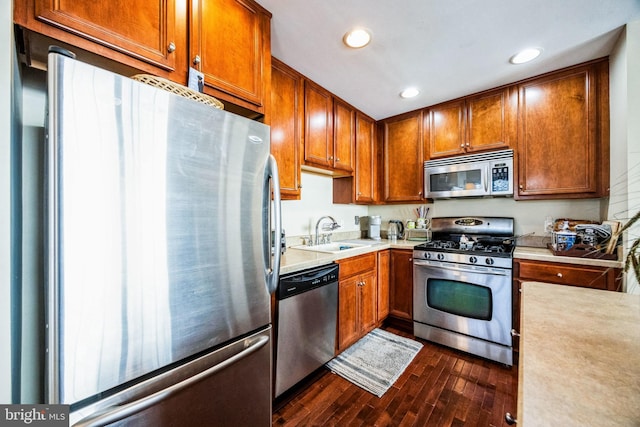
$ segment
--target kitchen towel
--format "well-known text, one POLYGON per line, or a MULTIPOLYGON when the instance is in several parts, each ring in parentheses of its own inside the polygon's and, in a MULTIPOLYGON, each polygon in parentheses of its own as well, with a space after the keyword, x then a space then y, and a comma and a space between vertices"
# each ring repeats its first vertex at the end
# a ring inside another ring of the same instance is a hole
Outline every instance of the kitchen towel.
POLYGON ((379 397, 380 397, 393 385, 423 346, 421 343, 380 329, 375 329, 326 364, 329 369, 356 385, 379 397))

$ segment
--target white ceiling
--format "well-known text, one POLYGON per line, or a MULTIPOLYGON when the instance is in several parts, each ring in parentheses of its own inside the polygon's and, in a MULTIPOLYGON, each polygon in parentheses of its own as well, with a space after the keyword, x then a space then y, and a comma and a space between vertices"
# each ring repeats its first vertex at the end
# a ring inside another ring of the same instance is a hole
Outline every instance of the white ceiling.
POLYGON ((608 55, 625 23, 640 19, 640 0, 310 0, 256 0, 272 13, 272 54, 298 71, 377 120, 520 80, 532 76, 608 55), (352 50, 342 44, 342 35, 354 26, 363 26, 372 32, 372 42, 364 48, 352 50), (517 51, 531 46, 543 47, 543 54, 531 63, 513 66, 507 61, 517 51), (398 96, 406 86, 417 86, 422 92, 417 98, 406 100, 398 96))

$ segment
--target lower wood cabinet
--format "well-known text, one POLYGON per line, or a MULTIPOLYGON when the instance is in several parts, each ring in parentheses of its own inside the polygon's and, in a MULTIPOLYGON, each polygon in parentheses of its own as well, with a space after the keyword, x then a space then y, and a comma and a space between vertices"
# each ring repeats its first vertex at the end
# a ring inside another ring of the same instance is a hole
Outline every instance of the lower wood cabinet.
POLYGON ((395 249, 390 249, 390 256, 389 316, 395 320, 399 320, 407 327, 412 329, 413 315, 413 250, 395 249))
MULTIPOLYGON (((540 261, 520 259, 516 258, 513 265, 513 305, 513 328, 516 332, 520 332, 520 295, 522 283, 528 281, 534 281, 562 285, 582 287, 612 291, 621 291, 622 283, 622 270, 617 268, 540 261)), ((514 361, 516 361, 519 350, 519 336, 515 334, 513 342, 514 353, 514 361)))
POLYGON ((389 316, 389 301, 390 271, 390 250, 384 250, 377 253, 377 274, 378 286, 377 309, 377 320, 379 324, 389 316))
POLYGON ((377 257, 375 252, 338 261, 340 267, 339 280, 338 313, 338 324, 336 350, 336 354, 344 350, 374 328, 377 323, 377 271, 376 267, 377 257))

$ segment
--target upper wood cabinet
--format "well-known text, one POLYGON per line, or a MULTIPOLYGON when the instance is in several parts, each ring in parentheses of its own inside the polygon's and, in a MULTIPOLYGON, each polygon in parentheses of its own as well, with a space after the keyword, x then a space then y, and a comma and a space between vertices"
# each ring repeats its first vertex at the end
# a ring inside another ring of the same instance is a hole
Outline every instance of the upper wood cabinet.
POLYGON ((333 122, 334 126, 333 133, 334 138, 333 145, 333 168, 343 170, 349 172, 353 172, 353 163, 354 139, 356 134, 355 127, 355 109, 346 103, 334 97, 333 104, 333 122))
POLYGON ((304 114, 305 120, 304 124, 305 128, 304 135, 304 162, 322 167, 329 168, 333 167, 333 99, 332 94, 320 86, 308 80, 305 80, 304 89, 304 114))
POLYGON ((423 198, 423 164, 424 160, 422 138, 422 111, 416 111, 384 120, 381 125, 383 154, 382 159, 383 179, 382 202, 421 202, 423 198))
POLYGON ((376 166, 375 121, 371 118, 356 110, 355 115, 355 149, 354 171, 352 176, 335 178, 333 180, 333 203, 342 203, 371 204, 376 201, 375 195, 377 178, 376 173, 377 169, 376 166))
POLYGON ((350 175, 353 170, 355 127, 355 109, 348 104, 335 97, 329 91, 309 80, 305 80, 305 100, 304 113, 305 117, 304 164, 325 169, 343 171, 345 175, 350 175))
POLYGON ((304 83, 303 77, 294 70, 275 58, 272 58, 271 109, 270 119, 271 145, 271 151, 277 162, 279 171, 281 195, 283 199, 300 199, 301 191, 301 172, 300 151, 302 144, 303 121, 304 83))
POLYGON ((477 95, 431 107, 425 113, 425 144, 428 148, 428 155, 431 159, 474 152, 508 148, 515 144, 517 129, 516 125, 517 113, 517 93, 514 87, 485 92, 477 95))
POLYGON ((518 183, 515 198, 522 199, 578 198, 601 197, 608 194, 609 165, 608 61, 599 61, 536 78, 519 85, 519 132, 517 153, 518 159, 518 183))
POLYGON ((186 5, 184 0, 169 0, 152 2, 148 0, 112 0, 107 2, 43 0, 15 0, 14 5, 14 22, 26 29, 53 38, 71 46, 91 52, 140 70, 186 83, 186 5))
POLYGON ((375 121, 371 118, 358 111, 356 115, 355 161, 354 184, 353 190, 355 203, 373 203, 375 200, 375 186, 376 178, 375 155, 375 121))
POLYGON ((266 100, 269 94, 271 50, 270 39, 270 13, 252 0, 192 0, 190 20, 190 56, 191 66, 201 71, 205 76, 205 92, 220 99, 262 114, 266 113, 266 100))

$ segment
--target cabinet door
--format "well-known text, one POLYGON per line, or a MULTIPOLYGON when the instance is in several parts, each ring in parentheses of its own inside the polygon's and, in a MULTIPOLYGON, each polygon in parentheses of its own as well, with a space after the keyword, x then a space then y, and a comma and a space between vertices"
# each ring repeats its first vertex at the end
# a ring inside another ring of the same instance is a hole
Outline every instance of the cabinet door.
POLYGON ((504 89, 481 94, 466 99, 466 130, 465 151, 470 152, 497 149, 506 149, 515 144, 516 128, 517 95, 513 89, 504 89))
POLYGON ((390 264, 390 250, 378 251, 377 280, 378 284, 377 311, 377 321, 382 322, 389 314, 389 308, 390 264))
POLYGON ((150 63, 164 70, 174 70, 176 66, 176 56, 174 52, 178 49, 184 50, 186 46, 178 45, 176 39, 176 0, 153 2, 146 0, 111 0, 107 2, 93 1, 32 0, 33 3, 26 1, 16 1, 16 7, 19 23, 49 36, 77 45, 74 40, 69 40, 61 33, 56 33, 57 28, 80 38, 80 47, 106 56, 110 55, 96 46, 92 47, 86 43, 95 43, 137 59, 150 63), (43 27, 42 23, 48 24, 49 28, 43 27))
POLYGON ((359 303, 360 307, 360 335, 363 336, 375 327, 377 323, 377 276, 375 271, 373 271, 360 277, 360 299, 359 303))
POLYGON ((375 121, 360 112, 356 112, 355 170, 355 190, 355 203, 374 203, 375 179, 374 155, 375 141, 375 121))
POLYGON ((435 158, 444 157, 459 154, 465 152, 465 107, 464 100, 460 100, 442 104, 429 108, 428 112, 429 146, 429 158, 435 158))
POLYGON ((205 91, 222 99, 255 111, 264 112, 266 86, 270 70, 270 15, 252 0, 193 0, 191 12, 191 61, 205 76, 205 91))
POLYGON ((331 168, 333 163, 333 102, 332 95, 326 90, 310 81, 305 80, 305 104, 304 108, 305 124, 304 151, 304 161, 311 164, 331 168))
POLYGON ((302 143, 303 99, 303 78, 292 69, 273 57, 272 62, 271 119, 271 151, 277 162, 279 171, 281 194, 283 199, 300 199, 301 186, 300 149, 302 143))
POLYGON ((401 319, 412 320, 413 306, 413 262, 412 258, 413 252, 409 250, 396 250, 392 249, 390 255, 391 255, 390 264, 390 315, 401 319))
POLYGON ((358 322, 359 311, 358 304, 359 285, 360 279, 358 276, 340 280, 339 285, 338 310, 338 329, 337 348, 338 352, 342 351, 360 338, 360 326, 358 322))
POLYGON ((421 123, 422 113, 418 111, 388 119, 383 122, 383 201, 388 202, 419 202, 423 200, 422 190, 423 186, 422 178, 423 174, 422 129, 421 123))
POLYGON ((597 168, 600 163, 597 157, 596 92, 596 79, 589 66, 585 66, 561 73, 557 73, 521 84, 519 88, 518 185, 517 198, 597 197, 597 168))
POLYGON ((334 129, 333 127, 334 139, 334 151, 333 168, 343 170, 350 172, 353 171, 353 158, 355 131, 355 110, 347 104, 339 100, 334 98, 333 103, 334 108, 333 113, 334 129))

